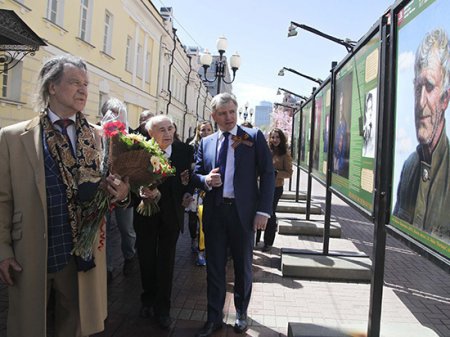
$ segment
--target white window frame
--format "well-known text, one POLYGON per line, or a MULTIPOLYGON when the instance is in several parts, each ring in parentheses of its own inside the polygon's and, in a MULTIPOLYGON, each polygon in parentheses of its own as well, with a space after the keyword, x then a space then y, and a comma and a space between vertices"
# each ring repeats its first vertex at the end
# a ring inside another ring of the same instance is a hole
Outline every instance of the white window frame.
POLYGON ((112 38, 113 20, 113 16, 110 12, 106 10, 105 12, 104 25, 103 47, 103 52, 109 55, 111 55, 112 51, 112 38))
POLYGON ((80 0, 80 23, 79 36, 83 41, 90 42, 91 38, 92 15, 92 11, 93 5, 92 0, 80 0), (83 29, 83 21, 85 23, 84 32, 83 29))
POLYGON ((148 51, 146 55, 145 70, 145 74, 144 79, 146 83, 150 83, 150 78, 151 70, 150 66, 151 62, 151 53, 149 52, 148 51))
POLYGON ((134 40, 131 36, 127 36, 126 55, 125 66, 125 70, 129 72, 131 72, 133 71, 134 59, 134 40))
POLYGON ((23 61, 19 61, 12 69, 6 70, 7 64, 4 65, 3 73, 1 74, 0 85, 1 90, 0 91, 0 98, 6 99, 19 102, 21 99, 22 85, 23 61))
POLYGON ((63 26, 64 10, 64 1, 66 0, 48 0, 47 5, 47 19, 52 22, 62 27, 63 26))
POLYGON ((109 95, 107 93, 100 91, 99 92, 99 101, 98 116, 103 118, 101 109, 104 103, 109 99, 109 95))
POLYGON ((138 44, 137 46, 136 65, 137 65, 136 72, 136 76, 140 79, 144 78, 143 77, 143 48, 141 44, 138 44))

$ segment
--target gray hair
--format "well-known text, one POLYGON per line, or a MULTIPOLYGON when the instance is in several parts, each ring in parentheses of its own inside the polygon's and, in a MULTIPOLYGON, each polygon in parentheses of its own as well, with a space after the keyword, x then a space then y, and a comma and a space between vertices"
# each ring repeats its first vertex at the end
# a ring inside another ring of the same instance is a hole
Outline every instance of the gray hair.
POLYGON ((49 87, 51 83, 59 83, 63 75, 64 69, 65 64, 71 64, 76 67, 85 71, 87 71, 87 66, 85 62, 79 57, 68 54, 64 55, 56 56, 48 60, 43 66, 39 73, 37 82, 37 86, 35 102, 35 108, 37 111, 41 111, 48 107, 49 99, 50 95, 49 91, 49 87))
POLYGON ((113 98, 109 98, 106 102, 105 101, 101 108, 101 114, 104 116, 108 110, 112 111, 118 115, 126 115, 127 113, 126 105, 120 100, 117 98, 111 97, 113 98))
POLYGON ((141 112, 139 118, 139 123, 142 124, 143 122, 147 122, 149 118, 153 117, 156 115, 149 110, 145 110, 141 112))
POLYGON ((150 118, 145 125, 145 128, 147 131, 148 132, 152 129, 154 125, 163 121, 166 120, 170 121, 171 124, 174 124, 172 118, 166 115, 157 115, 150 118))
POLYGON ((235 96, 231 94, 227 93, 222 93, 213 97, 211 101, 211 109, 213 113, 219 108, 229 103, 230 102, 234 103, 235 106, 238 107, 238 104, 235 96))
POLYGON ((415 63, 414 70, 416 75, 420 73, 423 67, 428 66, 429 57, 432 52, 436 50, 442 67, 443 75, 443 92, 447 91, 450 87, 450 42, 447 34, 445 30, 441 28, 437 28, 430 32, 426 34, 426 35, 419 46, 416 52, 415 63))

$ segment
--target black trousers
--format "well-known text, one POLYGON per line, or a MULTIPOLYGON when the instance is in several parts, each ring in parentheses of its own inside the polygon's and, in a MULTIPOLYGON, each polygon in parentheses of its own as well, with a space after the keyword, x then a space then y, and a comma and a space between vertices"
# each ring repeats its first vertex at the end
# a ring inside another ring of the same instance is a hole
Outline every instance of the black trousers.
POLYGON ((197 214, 196 212, 188 211, 188 223, 190 235, 191 239, 196 239, 198 234, 198 219, 197 214))
MULTIPOLYGON (((279 186, 281 187, 275 187, 274 193, 273 204, 273 211, 272 215, 268 220, 266 228, 264 232, 264 244, 268 246, 272 246, 274 242, 275 236, 277 230, 277 226, 276 209, 279 201, 283 193, 283 186, 279 186)), ((257 244, 260 240, 261 236, 261 230, 258 230, 256 236, 256 242, 257 244)))
POLYGON ((156 315, 169 315, 175 257, 176 245, 179 234, 179 229, 176 223, 168 223, 161 211, 150 217, 143 216, 135 212, 134 224, 136 233, 136 243, 140 269, 143 292, 141 295, 141 301, 144 306, 153 306, 156 315))

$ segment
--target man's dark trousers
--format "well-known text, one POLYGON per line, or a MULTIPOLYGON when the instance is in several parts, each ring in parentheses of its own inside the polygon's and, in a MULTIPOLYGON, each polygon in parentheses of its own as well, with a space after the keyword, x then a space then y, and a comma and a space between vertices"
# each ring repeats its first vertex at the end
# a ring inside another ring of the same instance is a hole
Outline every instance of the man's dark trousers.
POLYGON ((229 245, 233 259, 235 279, 234 292, 234 301, 237 313, 241 314, 246 313, 251 296, 252 286, 252 267, 254 232, 250 224, 241 224, 234 201, 225 199, 223 203, 216 207, 214 212, 209 222, 204 224, 206 255, 209 262, 207 264, 207 281, 208 287, 207 291, 208 305, 207 312, 208 316, 207 320, 213 322, 222 322, 223 316, 222 312, 224 305, 226 293, 226 282, 224 284, 227 260, 227 248, 229 245))

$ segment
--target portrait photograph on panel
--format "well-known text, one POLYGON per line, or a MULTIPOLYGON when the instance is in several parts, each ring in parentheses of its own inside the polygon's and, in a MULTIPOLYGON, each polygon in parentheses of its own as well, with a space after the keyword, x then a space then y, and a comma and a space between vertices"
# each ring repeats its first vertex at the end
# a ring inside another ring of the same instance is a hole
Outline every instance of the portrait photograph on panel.
POLYGON ((349 72, 343 77, 338 80, 336 85, 335 106, 335 118, 334 127, 335 132, 333 148, 333 173, 348 179, 349 175, 349 161, 351 118, 352 79, 353 72, 349 72))
POLYGON ((299 156, 298 154, 300 137, 299 133, 300 127, 300 118, 301 114, 302 113, 298 112, 293 116, 293 134, 291 142, 292 150, 292 154, 293 164, 296 166, 299 160, 299 156))
POLYGON ((316 97, 315 104, 315 120, 314 118, 315 124, 314 129, 313 150, 313 169, 318 170, 319 170, 319 166, 320 144, 320 137, 321 123, 323 96, 321 95, 320 97, 316 97))
POLYGON ((328 152, 328 142, 329 134, 330 116, 329 112, 328 110, 325 116, 325 120, 322 137, 323 139, 323 152, 326 153, 328 152))
POLYGON ((398 29, 397 42, 398 54, 396 62, 397 74, 395 117, 395 136, 391 223, 443 254, 450 256, 450 218, 449 214, 450 204, 450 152, 449 139, 450 63, 450 22, 447 17, 450 12, 450 1, 429 1, 426 5, 415 1, 397 15, 398 29))
POLYGON ((362 157, 373 158, 375 157, 376 137, 376 119, 377 103, 377 87, 367 93, 365 97, 365 103, 363 125, 363 130, 362 134, 363 138, 362 151, 362 157))
POLYGON ((307 128, 306 124, 306 120, 305 111, 303 111, 301 116, 302 122, 302 127, 300 139, 300 161, 301 163, 305 162, 306 146, 306 128, 307 128))

